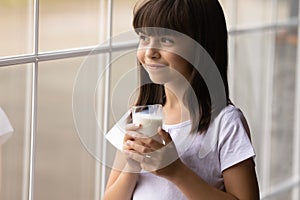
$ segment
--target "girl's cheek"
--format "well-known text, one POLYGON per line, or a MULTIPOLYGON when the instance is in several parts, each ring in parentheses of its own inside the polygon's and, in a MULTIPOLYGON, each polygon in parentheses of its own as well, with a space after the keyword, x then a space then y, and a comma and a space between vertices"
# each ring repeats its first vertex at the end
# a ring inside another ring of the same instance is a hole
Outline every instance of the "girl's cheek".
POLYGON ((139 61, 139 62, 143 64, 144 62, 144 51, 142 50, 138 50, 137 53, 137 57, 139 61))

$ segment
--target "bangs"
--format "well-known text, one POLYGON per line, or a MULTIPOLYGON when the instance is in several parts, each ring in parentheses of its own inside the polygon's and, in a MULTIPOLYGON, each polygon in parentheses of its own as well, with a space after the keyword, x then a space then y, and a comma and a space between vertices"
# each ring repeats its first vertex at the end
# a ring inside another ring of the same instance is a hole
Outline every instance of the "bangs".
POLYGON ((190 35, 188 27, 190 27, 189 22, 191 21, 188 14, 189 12, 184 9, 185 5, 180 5, 181 0, 152 0, 148 0, 141 5, 135 7, 134 12, 133 27, 137 33, 142 32, 151 35, 159 34, 161 35, 166 33, 164 32, 168 29, 174 30, 185 34, 190 35), (163 29, 155 29, 155 27, 161 28, 163 29))

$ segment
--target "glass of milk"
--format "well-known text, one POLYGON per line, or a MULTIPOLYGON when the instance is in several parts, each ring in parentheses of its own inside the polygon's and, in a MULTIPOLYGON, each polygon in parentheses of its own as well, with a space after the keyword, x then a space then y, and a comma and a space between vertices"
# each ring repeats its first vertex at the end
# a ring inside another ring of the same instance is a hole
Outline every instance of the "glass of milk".
POLYGON ((154 104, 156 105, 135 106, 132 107, 132 120, 134 124, 140 124, 142 125, 140 129, 138 131, 145 135, 145 136, 150 137, 154 136, 157 133, 158 127, 162 127, 162 105, 158 104, 154 104))

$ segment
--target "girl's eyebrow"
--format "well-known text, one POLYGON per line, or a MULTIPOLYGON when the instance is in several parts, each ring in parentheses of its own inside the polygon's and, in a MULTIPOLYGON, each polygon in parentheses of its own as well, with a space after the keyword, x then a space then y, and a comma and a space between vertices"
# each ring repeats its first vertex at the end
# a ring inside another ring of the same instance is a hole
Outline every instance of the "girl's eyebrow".
POLYGON ((145 36, 152 36, 144 31, 140 31, 136 34, 140 36, 142 35, 145 36))
POLYGON ((141 35, 152 36, 167 37, 177 37, 177 35, 168 33, 155 33, 157 34, 153 33, 151 34, 144 32, 146 31, 140 31, 136 34, 141 35))
POLYGON ((150 35, 144 32, 139 32, 138 35, 144 35, 148 36, 150 35))
POLYGON ((145 31, 140 30, 136 33, 139 34, 145 34, 145 31))

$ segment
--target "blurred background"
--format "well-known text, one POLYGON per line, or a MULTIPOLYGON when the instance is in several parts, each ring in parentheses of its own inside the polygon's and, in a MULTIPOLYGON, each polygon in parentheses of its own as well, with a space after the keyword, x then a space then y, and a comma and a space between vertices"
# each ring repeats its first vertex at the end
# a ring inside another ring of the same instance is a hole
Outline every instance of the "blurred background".
MULTIPOLYGON (((15 131, 8 141, 1 146, 2 155, 0 200, 51 200, 55 199, 94 200, 101 198, 109 170, 88 153, 77 134, 72 111, 72 97, 76 74, 92 49, 112 36, 131 30, 132 10, 137 0, 0 0, 0 106, 7 114, 15 131)), ((298 29, 298 0, 220 0, 226 16, 229 34, 229 77, 231 98, 236 105, 242 109, 249 123, 252 133, 252 139, 257 152, 256 162, 262 200, 299 200, 300 156, 300 81, 298 29)), ((134 54, 128 54, 119 62, 114 63, 107 77, 108 81, 97 87, 104 90, 113 91, 122 74, 131 69, 135 63, 134 54)), ((101 126, 108 128, 112 126, 112 112, 100 113, 106 104, 98 104, 101 126)), ((112 92, 97 96, 100 103, 112 97, 112 92)), ((104 54, 109 61, 112 53, 107 50, 104 54)), ((126 111, 127 102, 120 106, 126 111)), ((126 53, 126 49, 117 51, 121 53, 126 53)))

